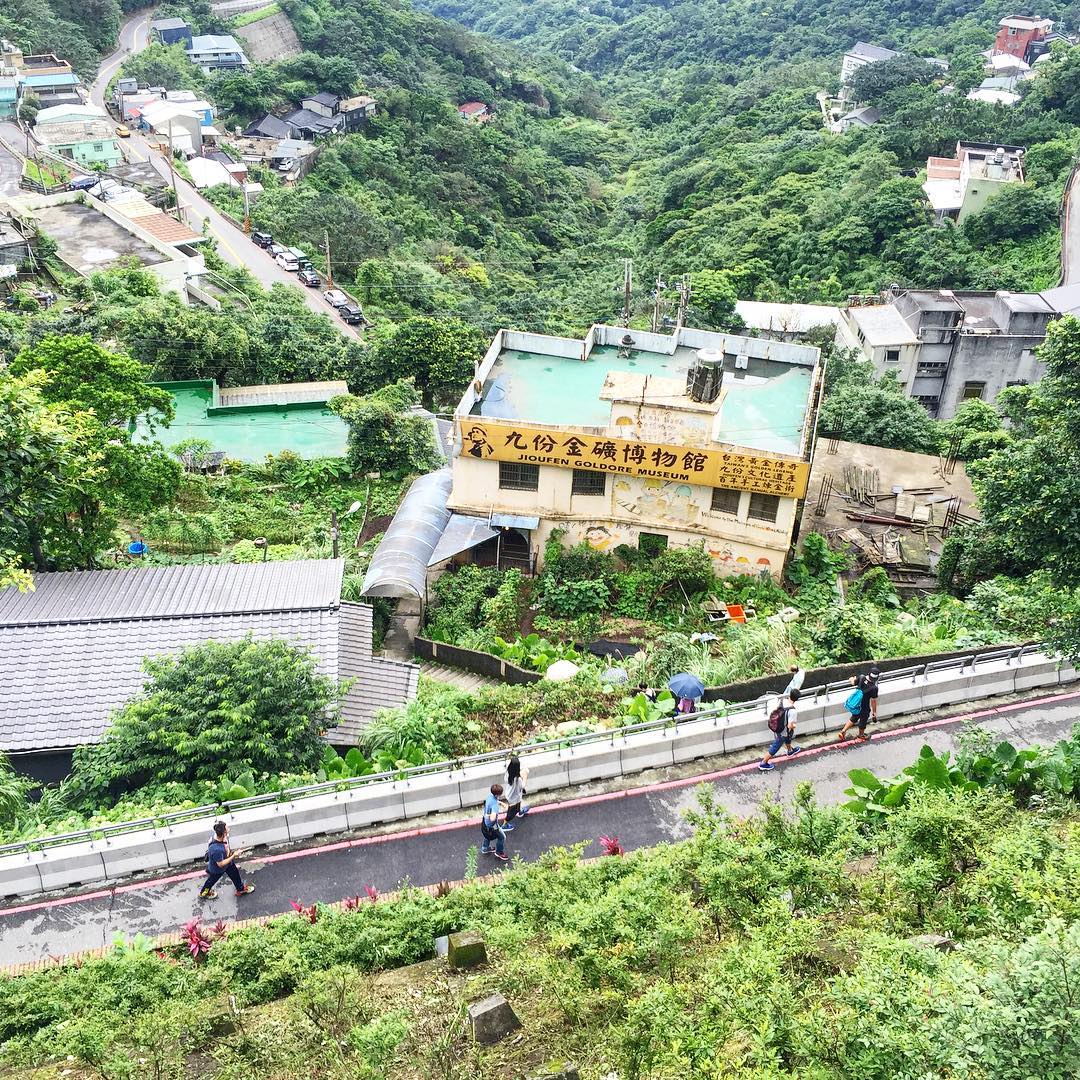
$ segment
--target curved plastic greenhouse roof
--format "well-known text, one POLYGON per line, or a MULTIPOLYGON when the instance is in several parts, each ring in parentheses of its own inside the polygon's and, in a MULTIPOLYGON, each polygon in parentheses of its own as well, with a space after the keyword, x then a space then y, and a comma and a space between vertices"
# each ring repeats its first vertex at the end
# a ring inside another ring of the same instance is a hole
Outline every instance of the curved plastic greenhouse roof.
POLYGON ((450 468, 444 468, 418 478, 413 482, 375 552, 363 583, 363 596, 404 598, 411 596, 425 598, 427 567, 451 516, 447 503, 452 484, 450 468))

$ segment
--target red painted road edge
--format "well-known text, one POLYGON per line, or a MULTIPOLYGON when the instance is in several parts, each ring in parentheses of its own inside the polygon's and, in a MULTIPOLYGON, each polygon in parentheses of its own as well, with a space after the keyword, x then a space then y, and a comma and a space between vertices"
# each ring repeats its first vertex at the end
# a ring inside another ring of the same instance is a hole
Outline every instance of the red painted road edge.
MULTIPOLYGON (((691 777, 623 790, 580 797, 533 807, 530 813, 536 814, 691 786, 757 770, 757 761, 691 777)), ((258 863, 270 864, 342 850, 474 827, 476 821, 469 819, 301 849, 257 858, 258 863)), ((1069 693, 1022 701, 893 729, 873 736, 873 742, 1044 705, 1049 705, 1080 698, 1080 690, 1069 693)), ((0 917, 39 911, 112 896, 124 893, 201 878, 206 871, 198 870, 68 897, 52 899, 0 910, 0 917)), ((824 753, 844 750, 855 744, 832 741, 803 751, 799 758, 804 759, 824 753)), ((776 762, 783 765, 783 757, 776 762)))

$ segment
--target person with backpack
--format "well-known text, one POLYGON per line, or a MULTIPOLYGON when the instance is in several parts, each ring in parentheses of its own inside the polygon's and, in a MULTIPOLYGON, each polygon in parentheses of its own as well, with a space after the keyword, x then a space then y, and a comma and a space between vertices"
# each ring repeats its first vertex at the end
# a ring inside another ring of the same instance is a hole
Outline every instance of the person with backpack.
POLYGON ((481 821, 482 843, 479 854, 492 855, 504 863, 508 858, 505 853, 505 831, 500 821, 500 817, 506 809, 506 805, 502 798, 504 789, 502 784, 496 783, 491 786, 484 804, 481 821), (494 849, 490 846, 493 840, 495 841, 494 849))
POLYGON ((851 681, 855 688, 845 702, 845 707, 850 715, 838 735, 838 741, 845 741, 850 730, 857 725, 858 729, 857 741, 865 741, 869 738, 866 733, 867 724, 872 719, 877 721, 877 706, 879 687, 880 670, 875 664, 866 674, 853 677, 851 681))
POLYGON ((768 726, 774 737, 763 759, 757 768, 762 771, 771 771, 775 768, 771 759, 779 752, 782 745, 787 745, 787 756, 793 756, 801 751, 801 747, 793 745, 797 715, 796 703, 800 697, 800 690, 792 688, 787 696, 781 698, 777 706, 769 715, 768 726))
POLYGON ((243 849, 231 849, 228 837, 228 828, 226 822, 218 821, 213 827, 213 833, 206 853, 207 865, 207 877, 199 893, 199 899, 214 899, 217 895, 213 888, 222 876, 227 876, 234 886, 238 897, 247 895, 255 890, 254 884, 244 884, 236 863, 237 858, 244 853, 243 849))

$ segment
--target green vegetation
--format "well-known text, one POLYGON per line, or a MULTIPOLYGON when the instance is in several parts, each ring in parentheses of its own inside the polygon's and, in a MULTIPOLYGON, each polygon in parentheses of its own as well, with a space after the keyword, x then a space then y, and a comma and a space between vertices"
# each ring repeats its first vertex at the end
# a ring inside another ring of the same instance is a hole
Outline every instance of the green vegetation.
POLYGON ((270 3, 265 6, 254 11, 244 13, 232 18, 231 25, 234 29, 242 27, 280 13, 282 9, 278 3, 270 3))
POLYGON ((26 178, 39 184, 47 189, 60 188, 72 178, 70 172, 60 165, 43 165, 28 160, 23 162, 23 173, 26 178))
POLYGON ((120 940, 105 958, 0 981, 0 1059, 14 1074, 43 1080, 69 1072, 110 1076, 179 1075, 197 1059, 201 1075, 221 1079, 245 1075, 464 1080, 535 1074, 545 1063, 574 1061, 588 1078, 616 1072, 624 1078, 799 1076, 915 1080, 931 1075, 1066 1080, 1080 1069, 1079 1015, 1071 990, 1080 974, 1079 908, 1073 883, 1080 847, 1073 800, 1046 787, 1038 811, 1021 809, 1010 795, 987 786, 913 782, 905 799, 886 815, 820 807, 804 784, 788 813, 768 803, 759 818, 733 821, 703 788, 688 842, 581 862, 578 851, 555 850, 491 883, 469 882, 435 898, 415 891, 387 901, 370 889, 334 910, 296 900, 297 913, 246 930, 188 924, 184 944, 157 952, 144 939, 120 940), (508 997, 529 1035, 484 1048, 473 1045, 463 1018, 465 1003, 498 989, 508 997), (459 929, 480 929, 487 939, 487 969, 452 975, 438 962, 397 970, 432 957, 434 936, 459 929))

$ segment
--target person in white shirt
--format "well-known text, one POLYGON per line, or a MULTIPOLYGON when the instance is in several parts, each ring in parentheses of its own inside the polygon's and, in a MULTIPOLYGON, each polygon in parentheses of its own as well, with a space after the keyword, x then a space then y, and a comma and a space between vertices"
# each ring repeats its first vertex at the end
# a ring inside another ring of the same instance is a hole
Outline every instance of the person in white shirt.
POLYGON ((792 689, 789 694, 781 699, 780 707, 784 709, 784 726, 775 736, 758 768, 762 771, 772 771, 775 767, 770 760, 779 752, 782 745, 787 745, 787 756, 793 756, 801 751, 801 747, 793 745, 793 741, 797 719, 797 708, 796 703, 800 696, 800 690, 792 689))
POLYGON ((515 818, 523 818, 529 811, 530 807, 522 802, 525 792, 524 786, 528 773, 527 769, 523 769, 517 755, 511 754, 505 772, 505 793, 504 798, 507 805, 505 820, 504 831, 512 831, 515 827, 512 823, 515 818))

